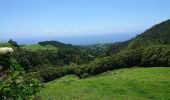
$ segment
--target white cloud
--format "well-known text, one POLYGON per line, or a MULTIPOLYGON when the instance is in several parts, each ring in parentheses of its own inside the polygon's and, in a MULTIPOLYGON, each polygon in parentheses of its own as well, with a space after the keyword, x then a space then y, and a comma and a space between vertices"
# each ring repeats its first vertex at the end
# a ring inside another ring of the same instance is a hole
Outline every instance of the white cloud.
POLYGON ((78 29, 73 29, 63 30, 59 30, 49 29, 45 29, 44 32, 47 33, 60 34, 58 33, 63 34, 71 33, 69 34, 75 34, 81 31, 78 29))
POLYGON ((55 30, 51 29, 45 29, 44 31, 47 33, 57 33, 55 30))
POLYGON ((63 33, 73 33, 76 32, 74 33, 79 32, 81 31, 78 29, 73 29, 69 30, 64 30, 63 33))
POLYGON ((71 31, 76 32, 80 32, 80 30, 78 29, 74 29, 71 31))

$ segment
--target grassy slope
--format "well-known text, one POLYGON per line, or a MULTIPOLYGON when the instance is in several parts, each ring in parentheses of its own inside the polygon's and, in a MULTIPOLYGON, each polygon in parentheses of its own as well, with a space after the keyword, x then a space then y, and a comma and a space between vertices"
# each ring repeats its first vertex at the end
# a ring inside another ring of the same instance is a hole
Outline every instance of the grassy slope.
POLYGON ((0 42, 0 47, 11 47, 11 44, 3 42, 0 42))
POLYGON ((45 86, 38 95, 42 97, 45 100, 166 100, 170 99, 170 68, 164 67, 158 67, 160 68, 154 67, 156 68, 140 68, 122 69, 103 73, 103 74, 89 78, 83 79, 79 79, 75 76, 66 76, 57 80, 50 82, 45 84, 45 86))
POLYGON ((24 48, 28 50, 36 51, 37 50, 57 50, 59 49, 55 47, 50 45, 44 46, 42 46, 38 44, 35 44, 31 45, 27 45, 22 48, 24 48))

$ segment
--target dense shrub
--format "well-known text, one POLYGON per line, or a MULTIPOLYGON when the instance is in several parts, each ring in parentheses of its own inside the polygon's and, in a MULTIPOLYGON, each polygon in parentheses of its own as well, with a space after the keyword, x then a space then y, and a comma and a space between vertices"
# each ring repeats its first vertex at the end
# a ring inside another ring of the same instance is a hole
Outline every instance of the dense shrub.
POLYGON ((143 50, 142 55, 142 60, 141 58, 142 63, 141 61, 142 66, 170 66, 170 46, 166 46, 167 45, 163 46, 151 46, 143 50))
POLYGON ((25 71, 29 72, 33 70, 34 69, 42 67, 47 65, 48 66, 62 66, 69 65, 73 63, 78 64, 76 65, 88 63, 89 62, 94 59, 94 58, 85 53, 80 52, 71 50, 60 50, 56 52, 56 51, 41 50, 37 51, 30 51, 22 49, 18 49, 13 56, 14 56, 19 64, 23 67, 25 71))
POLYGON ((81 65, 70 66, 58 68, 54 68, 48 67, 44 69, 38 71, 40 77, 44 79, 45 82, 47 82, 65 75, 72 74, 74 74, 80 77, 81 78, 86 77, 90 75, 94 75, 110 70, 118 69, 123 68, 127 68, 135 66, 151 67, 156 66, 170 66, 170 46, 164 45, 160 46, 151 46, 146 48, 142 48, 127 50, 123 50, 120 52, 111 56, 106 57, 102 58, 99 58, 87 64, 81 65))
MULTIPOLYGON (((5 72, 3 71, 8 71, 8 73, 4 73, 4 75, 0 77, 1 78, 0 81, 0 99, 11 100, 11 99, 18 100, 25 100, 31 98, 31 96, 38 92, 40 87, 41 87, 41 85, 38 80, 32 78, 28 80, 25 80, 27 79, 23 77, 24 71, 17 63, 15 60, 10 59, 10 56, 7 54, 3 55, 0 55, 0 59, 1 63, 5 63, 5 66, 10 66, 8 67, 10 68, 1 70, 1 73, 5 72)), ((4 65, 3 66, 4 68, 4 65)))

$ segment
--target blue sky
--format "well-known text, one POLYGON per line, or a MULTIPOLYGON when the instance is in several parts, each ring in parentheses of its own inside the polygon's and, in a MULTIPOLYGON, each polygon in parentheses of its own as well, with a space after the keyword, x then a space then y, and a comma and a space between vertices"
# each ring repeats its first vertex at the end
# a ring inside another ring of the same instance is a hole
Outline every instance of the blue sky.
POLYGON ((129 34, 131 33, 138 34, 155 24, 170 18, 170 0, 0 0, 0 39, 19 38, 24 38, 57 37, 82 36, 80 37, 87 36, 103 35, 112 34, 129 34))

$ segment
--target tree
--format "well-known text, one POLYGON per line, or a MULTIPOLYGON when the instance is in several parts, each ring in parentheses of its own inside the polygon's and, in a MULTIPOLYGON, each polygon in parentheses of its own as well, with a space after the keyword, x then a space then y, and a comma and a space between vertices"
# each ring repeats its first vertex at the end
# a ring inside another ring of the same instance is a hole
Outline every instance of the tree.
POLYGON ((4 99, 8 99, 21 100, 25 100, 31 98, 31 96, 38 92, 39 92, 40 87, 41 85, 38 80, 31 78, 33 79, 30 79, 24 78, 23 73, 24 75, 24 70, 19 66, 15 60, 10 58, 9 54, 5 54, 1 55, 0 53, 1 60, 2 58, 1 56, 5 57, 6 60, 4 60, 7 66, 9 66, 8 73, 4 73, 7 74, 2 76, 4 77, 0 77, 0 98, 1 100, 4 99))
POLYGON ((15 41, 11 39, 7 42, 10 43, 12 46, 19 47, 18 43, 15 41))

